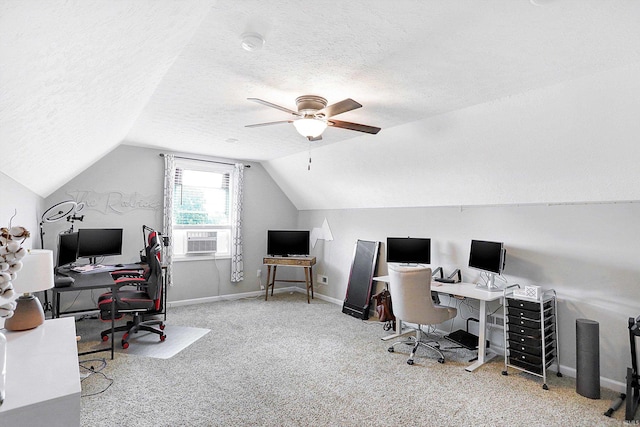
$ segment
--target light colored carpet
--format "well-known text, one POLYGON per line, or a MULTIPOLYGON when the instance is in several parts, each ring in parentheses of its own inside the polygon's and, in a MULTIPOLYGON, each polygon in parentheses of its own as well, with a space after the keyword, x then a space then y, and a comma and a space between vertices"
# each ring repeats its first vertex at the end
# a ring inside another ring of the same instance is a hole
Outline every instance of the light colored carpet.
MULTIPOLYGON (((316 299, 307 305, 304 294, 277 294, 266 302, 261 298, 203 304, 169 309, 168 321, 172 324, 212 330, 170 359, 157 359, 117 353, 101 372, 114 382, 102 392, 110 382, 99 375, 92 375, 82 381, 83 395, 98 393, 81 399, 81 426, 402 426, 620 426, 624 415, 623 407, 610 419, 603 415, 618 393, 602 389, 602 400, 592 400, 576 394, 574 379, 550 375, 547 380, 550 390, 543 390, 540 378, 515 371, 503 377, 503 360, 499 357, 472 373, 463 370, 471 353, 465 350, 447 352, 446 364, 440 364, 423 349, 412 367, 406 364, 409 347, 388 354, 389 343, 380 340, 386 333, 378 322, 364 322, 341 313, 341 307, 316 299)), ((77 322, 84 341, 90 338, 81 331, 92 322, 77 322)))

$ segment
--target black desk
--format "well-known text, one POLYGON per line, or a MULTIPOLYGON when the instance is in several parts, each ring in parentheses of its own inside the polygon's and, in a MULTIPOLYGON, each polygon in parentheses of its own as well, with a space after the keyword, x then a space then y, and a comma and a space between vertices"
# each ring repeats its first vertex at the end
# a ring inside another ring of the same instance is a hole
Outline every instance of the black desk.
MULTIPOLYGON (((60 293, 78 291, 97 289, 110 289, 112 293, 117 291, 118 286, 112 278, 110 272, 111 268, 98 271, 86 273, 78 273, 71 271, 65 273, 75 280, 70 286, 52 289, 53 294, 52 307, 52 318, 58 318, 62 314, 71 314, 91 311, 95 311, 97 308, 60 312, 60 293)), ((115 316, 112 316, 111 327, 111 347, 79 353, 79 356, 111 350, 111 359, 114 359, 114 338, 115 316)), ((112 299, 112 305, 111 312, 115 313, 115 299, 112 299)))
MULTIPOLYGON (((80 273, 69 270, 62 272, 75 280, 70 286, 51 289, 53 293, 52 300, 52 317, 57 318, 64 314, 75 314, 95 311, 99 308, 93 308, 78 310, 64 311, 60 311, 60 293, 98 289, 109 289, 112 293, 116 292, 119 287, 112 278, 111 272, 119 270, 139 270, 144 268, 144 264, 126 264, 119 267, 105 264, 105 268, 92 272, 80 273)), ((110 348, 99 349, 80 353, 79 356, 111 350, 111 359, 114 358, 115 341, 114 336, 115 320, 112 314, 111 327, 111 344, 110 348)), ((166 275, 163 274, 162 301, 162 314, 166 322, 166 306, 167 290, 166 275)), ((115 313, 115 298, 112 298, 112 302, 111 313, 115 313)), ((167 266, 162 265, 163 273, 167 266)))

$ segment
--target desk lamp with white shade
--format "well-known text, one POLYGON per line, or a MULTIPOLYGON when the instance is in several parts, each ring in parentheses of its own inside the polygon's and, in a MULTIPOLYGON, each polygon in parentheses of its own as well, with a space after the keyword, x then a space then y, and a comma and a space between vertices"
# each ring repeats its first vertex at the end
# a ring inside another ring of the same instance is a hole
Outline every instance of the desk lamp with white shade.
POLYGON ((13 315, 5 320, 5 329, 12 331, 21 331, 35 328, 43 323, 45 318, 43 308, 40 302, 34 293, 47 290, 53 288, 54 284, 54 274, 53 255, 51 250, 31 249, 21 260, 23 265, 22 269, 16 274, 16 278, 12 281, 15 293, 21 295, 16 301, 17 305, 13 315))

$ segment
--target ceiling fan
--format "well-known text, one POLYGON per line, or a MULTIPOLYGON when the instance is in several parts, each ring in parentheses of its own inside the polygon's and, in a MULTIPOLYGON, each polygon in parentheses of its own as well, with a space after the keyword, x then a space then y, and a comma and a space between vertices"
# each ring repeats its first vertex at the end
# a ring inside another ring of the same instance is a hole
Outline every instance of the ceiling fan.
POLYGON ((248 100, 262 104, 270 107, 275 108, 295 116, 293 119, 247 125, 244 127, 257 127, 285 123, 293 123, 299 133, 310 141, 317 141, 322 139, 322 132, 329 126, 362 132, 372 134, 377 134, 382 128, 342 121, 333 119, 332 117, 361 107, 363 106, 355 101, 349 98, 331 105, 327 106, 327 100, 319 96, 311 95, 304 95, 296 98, 297 111, 286 108, 258 98, 247 98, 248 100))

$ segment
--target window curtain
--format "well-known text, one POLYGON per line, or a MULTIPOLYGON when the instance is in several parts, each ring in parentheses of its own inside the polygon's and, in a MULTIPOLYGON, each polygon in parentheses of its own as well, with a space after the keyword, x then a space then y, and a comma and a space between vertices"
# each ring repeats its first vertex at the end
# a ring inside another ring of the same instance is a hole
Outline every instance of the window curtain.
POLYGON ((173 238, 172 234, 173 224, 173 202, 174 182, 176 169, 175 162, 175 156, 171 154, 164 154, 165 165, 164 186, 164 192, 163 196, 164 200, 163 229, 163 235, 169 238, 170 245, 162 247, 164 251, 163 258, 164 262, 167 266, 165 274, 167 286, 172 286, 172 267, 173 245, 173 238))
POLYGON ((231 263, 231 282, 236 283, 243 280, 243 250, 242 227, 243 205, 244 168, 244 164, 236 163, 233 172, 234 176, 232 224, 231 263))

